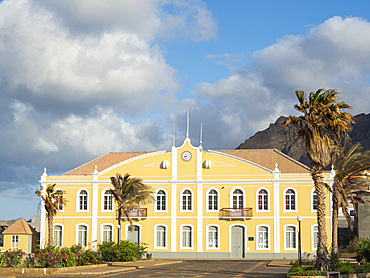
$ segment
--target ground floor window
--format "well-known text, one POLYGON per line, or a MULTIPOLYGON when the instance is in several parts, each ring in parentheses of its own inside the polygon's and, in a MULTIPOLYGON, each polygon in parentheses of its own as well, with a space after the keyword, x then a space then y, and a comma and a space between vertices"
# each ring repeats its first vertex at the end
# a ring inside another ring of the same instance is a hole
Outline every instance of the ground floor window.
POLYGON ((111 242, 113 241, 112 234, 113 234, 112 227, 111 225, 103 225, 103 242, 111 242))
POLYGON ((159 248, 165 248, 166 246, 166 227, 162 226, 157 226, 156 229, 156 247, 159 248))
POLYGON ((78 235, 77 244, 81 245, 83 247, 87 247, 87 226, 81 225, 79 225, 78 228, 78 235))
POLYGON ((315 225, 313 226, 312 227, 312 250, 317 250, 318 240, 318 227, 319 226, 315 225))
POLYGON ((208 226, 208 247, 211 248, 218 248, 218 227, 214 226, 210 226, 209 228, 208 226))
POLYGON ((54 245, 57 246, 61 247, 62 245, 62 226, 58 225, 55 225, 54 228, 53 236, 54 241, 54 245))
POLYGON ((295 227, 293 226, 287 226, 285 230, 285 248, 288 249, 296 249, 296 234, 297 232, 295 227))
POLYGON ((18 248, 19 246, 19 236, 17 235, 12 235, 11 249, 12 248, 18 248))
POLYGON ((182 229, 182 239, 181 246, 184 248, 192 248, 192 228, 189 226, 183 226, 182 229))
POLYGON ((259 228, 258 226, 258 249, 268 249, 269 247, 269 242, 268 227, 264 226, 260 226, 259 228))

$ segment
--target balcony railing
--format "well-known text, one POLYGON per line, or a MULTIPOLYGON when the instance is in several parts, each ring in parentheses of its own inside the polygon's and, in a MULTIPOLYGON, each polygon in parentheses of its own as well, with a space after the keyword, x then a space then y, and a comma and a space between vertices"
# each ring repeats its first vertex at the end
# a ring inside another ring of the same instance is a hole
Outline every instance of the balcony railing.
POLYGON ((132 210, 128 212, 128 216, 132 219, 136 219, 141 220, 143 218, 147 218, 147 208, 141 208, 139 209, 130 209, 132 210))
POLYGON ((233 220, 243 219, 244 220, 252 217, 253 216, 253 212, 252 208, 222 208, 220 211, 220 219, 224 219, 233 220))

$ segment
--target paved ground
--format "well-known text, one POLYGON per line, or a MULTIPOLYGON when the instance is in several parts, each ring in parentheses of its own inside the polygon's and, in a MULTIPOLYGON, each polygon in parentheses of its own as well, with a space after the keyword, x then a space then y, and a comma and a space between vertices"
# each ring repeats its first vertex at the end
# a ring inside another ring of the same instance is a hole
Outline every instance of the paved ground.
MULTIPOLYGON (((208 277, 216 278, 227 277, 233 278, 242 277, 268 278, 277 277, 281 278, 286 277, 289 267, 290 260, 278 260, 274 261, 268 260, 152 260, 133 263, 117 264, 107 267, 96 269, 91 268, 89 269, 71 272, 66 272, 63 274, 47 277, 55 277, 60 278, 65 277, 69 278, 74 277, 86 278, 87 277, 105 277, 109 278, 128 277, 208 277)), ((44 276, 26 276, 27 278, 36 277, 46 277, 44 276)), ((16 276, 16 278, 25 276, 16 276)))

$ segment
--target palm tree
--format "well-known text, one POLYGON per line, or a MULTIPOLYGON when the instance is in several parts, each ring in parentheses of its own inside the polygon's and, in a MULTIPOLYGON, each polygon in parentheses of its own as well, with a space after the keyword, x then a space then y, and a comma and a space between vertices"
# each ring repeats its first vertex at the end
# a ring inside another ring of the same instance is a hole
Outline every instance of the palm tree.
POLYGON ((369 180, 363 175, 366 170, 370 169, 370 150, 363 153, 360 152, 362 148, 359 142, 346 152, 344 147, 338 154, 335 162, 336 166, 336 173, 332 190, 333 194, 332 196, 333 204, 332 229, 332 250, 334 253, 338 253, 338 215, 339 208, 340 206, 351 229, 353 228, 352 221, 348 212, 347 200, 351 200, 353 204, 358 203, 369 203, 369 201, 363 197, 370 195, 370 192, 367 191, 369 184, 369 180))
POLYGON ((311 92, 308 96, 308 100, 305 91, 295 91, 299 104, 294 105, 295 109, 304 115, 298 116, 290 116, 283 124, 284 127, 293 126, 297 129, 300 139, 304 141, 306 148, 307 155, 311 161, 310 167, 310 171, 314 184, 317 197, 318 206, 317 211, 318 235, 317 257, 315 268, 323 271, 327 270, 329 266, 327 244, 327 237, 325 221, 326 209, 325 203, 326 195, 325 190, 326 186, 323 180, 322 169, 330 163, 333 150, 335 149, 343 135, 347 136, 351 128, 351 124, 353 120, 351 115, 341 110, 352 107, 343 102, 338 102, 339 96, 338 91, 332 90, 328 90, 320 89, 316 92, 311 92))
POLYGON ((111 191, 117 205, 118 223, 118 248, 119 250, 121 218, 124 217, 129 221, 132 229, 133 227, 132 220, 130 216, 130 212, 134 210, 138 210, 140 205, 148 201, 153 201, 152 192, 149 186, 145 185, 141 179, 137 178, 133 178, 127 173, 122 177, 118 172, 115 177, 111 177, 111 182, 114 188, 111 191))
POLYGON ((36 189, 35 193, 37 196, 41 196, 41 198, 44 203, 44 205, 46 212, 48 220, 48 246, 52 246, 54 245, 53 234, 53 218, 62 207, 66 204, 66 200, 64 198, 63 191, 60 190, 54 191, 56 184, 51 185, 50 183, 46 188, 45 196, 43 196, 41 191, 36 189))

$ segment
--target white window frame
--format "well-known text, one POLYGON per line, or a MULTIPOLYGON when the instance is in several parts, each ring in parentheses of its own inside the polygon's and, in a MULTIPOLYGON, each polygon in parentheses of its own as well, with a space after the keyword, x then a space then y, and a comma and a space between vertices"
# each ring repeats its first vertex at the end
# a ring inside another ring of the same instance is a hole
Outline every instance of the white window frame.
POLYGON ((89 199, 90 195, 89 191, 85 188, 81 188, 77 191, 76 198, 76 212, 89 212, 89 199), (80 207, 80 195, 81 191, 86 191, 87 193, 87 209, 85 210, 81 210, 80 207))
POLYGON ((111 223, 104 223, 100 225, 100 242, 103 243, 104 237, 104 226, 110 226, 112 229, 112 242, 114 242, 114 228, 115 228, 113 224, 111 223))
POLYGON ((193 212, 194 206, 194 195, 193 191, 189 188, 185 188, 181 190, 180 195, 180 212, 193 212), (191 203, 191 208, 190 210, 186 209, 184 211, 183 206, 183 202, 184 192, 187 190, 189 190, 191 194, 191 199, 190 197, 191 203))
POLYGON ((194 230, 194 226, 190 224, 182 224, 184 225, 180 225, 180 250, 193 250, 194 246, 194 234, 195 234, 194 230), (186 227, 190 227, 191 239, 191 243, 190 241, 191 247, 184 247, 183 228, 186 227))
POLYGON ((104 201, 105 195, 105 194, 107 191, 111 191, 113 189, 109 188, 106 188, 102 190, 101 195, 101 212, 114 212, 114 197, 112 193, 112 208, 111 210, 107 209, 104 209, 104 205, 105 199, 104 201))
POLYGON ((256 226, 256 250, 270 250, 271 242, 271 230, 269 225, 265 224, 261 224, 256 226), (263 248, 259 246, 259 229, 260 227, 264 227, 267 228, 267 248, 263 248))
POLYGON ((220 193, 218 189, 216 188, 209 188, 206 192, 206 212, 219 212, 220 208, 220 193), (217 205, 218 209, 216 210, 212 210, 214 209, 210 210, 209 207, 209 201, 210 193, 213 189, 214 190, 217 192, 217 205))
POLYGON ((155 214, 157 212, 166 212, 167 214, 168 202, 168 195, 167 191, 163 188, 159 188, 155 191, 154 196, 155 201, 154 204, 154 210, 155 214), (157 195, 159 191, 163 191, 165 194, 165 210, 158 210, 157 207, 157 195))
POLYGON ((206 250, 220 250, 220 226, 216 224, 210 224, 206 226, 206 250), (217 247, 211 247, 208 245, 209 241, 209 229, 210 227, 214 227, 217 228, 217 247))
POLYGON ((286 188, 283 192, 283 212, 298 212, 298 196, 297 191, 296 189, 292 187, 290 187, 286 188), (294 191, 295 197, 295 209, 293 210, 287 210, 286 207, 286 194, 289 189, 290 191, 290 189, 294 191))
POLYGON ((62 228, 61 231, 61 245, 59 246, 60 245, 56 245, 59 247, 63 247, 64 241, 63 243, 64 239, 63 241, 64 235, 64 226, 63 224, 55 223, 57 224, 53 224, 53 238, 55 242, 55 238, 54 229, 56 226, 60 226, 62 228))
POLYGON ((314 187, 311 191, 310 197, 311 196, 310 200, 311 204, 311 211, 312 213, 316 213, 317 211, 317 209, 314 209, 314 205, 313 202, 314 198, 314 194, 316 194, 316 198, 317 198, 317 194, 315 193, 315 189, 314 187))
POLYGON ((168 233, 168 229, 167 225, 163 224, 156 224, 154 227, 154 249, 167 249, 167 241, 168 233), (165 236, 164 245, 166 246, 158 246, 157 235, 158 229, 159 227, 163 227, 165 232, 165 236))
MULTIPOLYGON (((54 192, 61 191, 62 193, 63 199, 64 197, 64 193, 63 189, 59 188, 56 188, 54 191, 54 192)), ((60 212, 64 212, 64 205, 62 205, 62 209, 61 210, 59 209, 56 211, 60 212)))
POLYGON ((241 187, 239 186, 235 186, 237 187, 232 188, 229 194, 230 198, 230 206, 228 207, 233 208, 233 198, 235 190, 239 189, 240 190, 242 191, 243 195, 243 208, 247 207, 246 206, 246 194, 245 190, 241 187))
MULTIPOLYGON (((315 225, 311 225, 311 249, 312 251, 316 251, 317 250, 317 246, 314 245, 314 236, 315 232, 314 230, 316 226, 318 229, 318 224, 313 224, 315 225)), ((317 232, 318 234, 318 231, 317 232)))
POLYGON ((11 240, 11 248, 19 248, 19 235, 12 235, 11 240))
POLYGON ((283 250, 286 251, 297 251, 298 249, 298 226, 293 224, 288 224, 283 226, 283 245, 284 243, 283 250), (294 227, 295 229, 295 246, 297 247, 293 248, 287 248, 286 245, 286 228, 289 227, 294 227))
POLYGON ((83 248, 88 248, 89 242, 89 225, 85 223, 79 223, 75 225, 75 244, 77 245, 79 244, 78 240, 79 226, 85 226, 87 228, 86 231, 86 246, 84 246, 81 244, 83 248))
POLYGON ((270 212, 270 192, 267 188, 263 187, 259 188, 256 192, 256 212, 270 212), (259 199, 259 195, 261 190, 265 190, 267 193, 267 210, 261 209, 259 209, 259 203, 258 205, 259 199))

